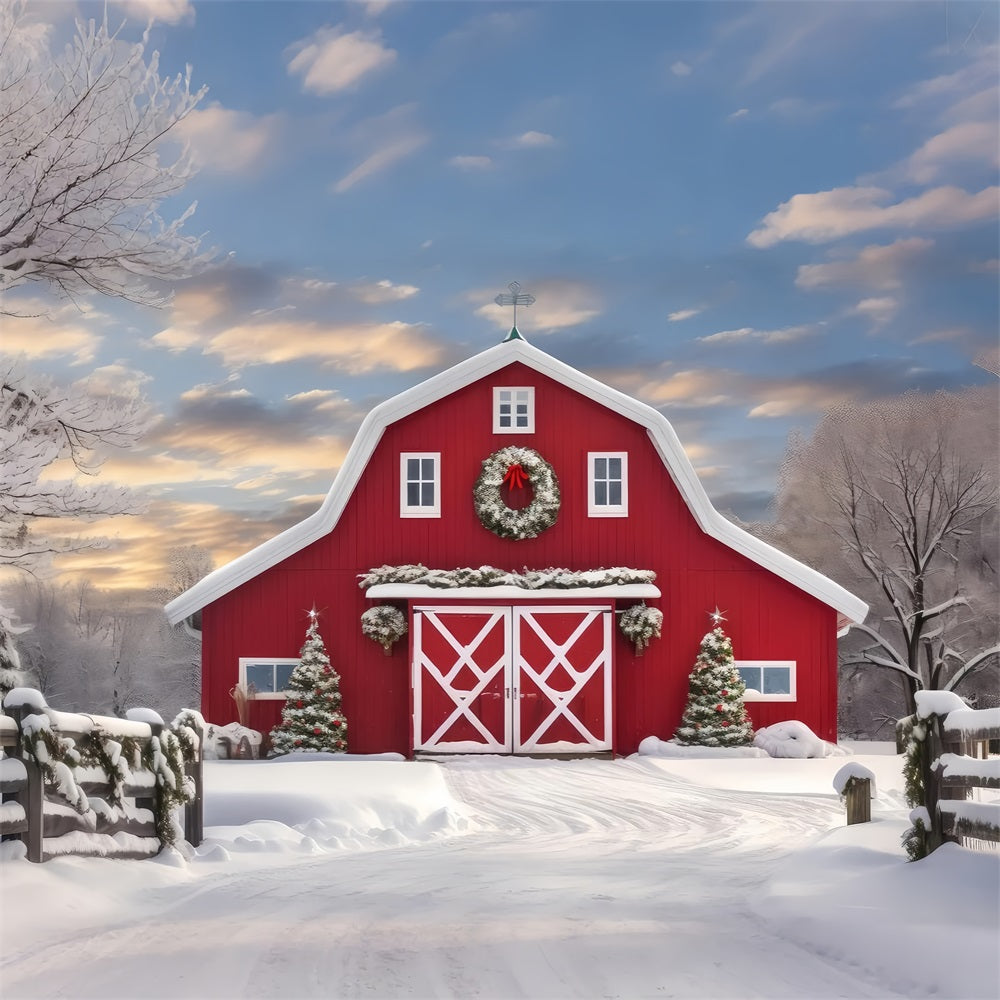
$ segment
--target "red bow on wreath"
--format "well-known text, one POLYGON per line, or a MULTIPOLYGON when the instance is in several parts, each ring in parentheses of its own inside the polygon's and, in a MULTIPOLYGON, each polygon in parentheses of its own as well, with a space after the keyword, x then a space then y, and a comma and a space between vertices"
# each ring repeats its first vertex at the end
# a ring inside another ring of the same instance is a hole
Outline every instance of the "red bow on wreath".
POLYGON ((503 478, 503 482, 507 484, 512 489, 517 489, 523 487, 528 481, 528 475, 519 463, 513 463, 508 468, 503 478))

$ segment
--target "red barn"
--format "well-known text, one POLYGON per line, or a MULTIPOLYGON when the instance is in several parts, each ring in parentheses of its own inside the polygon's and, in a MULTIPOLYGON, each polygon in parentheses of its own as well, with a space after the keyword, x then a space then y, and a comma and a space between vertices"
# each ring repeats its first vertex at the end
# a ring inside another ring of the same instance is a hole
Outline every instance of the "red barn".
POLYGON ((208 576, 166 607, 174 624, 202 610, 202 711, 214 723, 235 720, 234 686, 250 691, 250 725, 265 732, 279 719, 283 689, 303 639, 308 608, 322 610, 321 631, 339 673, 353 752, 633 752, 644 736, 671 737, 684 709, 690 672, 713 608, 723 608, 755 727, 798 718, 828 741, 837 736, 837 632, 864 619, 866 605, 839 585, 731 524, 713 508, 669 423, 660 412, 581 373, 525 342, 514 329, 506 341, 382 403, 365 420, 327 497, 317 513, 208 576), (640 654, 618 626, 621 612, 642 602, 663 612, 662 633, 640 654), (385 649, 361 632, 362 612, 388 603, 398 609, 408 626, 406 635, 385 649), (517 575, 450 571, 491 566, 517 575))

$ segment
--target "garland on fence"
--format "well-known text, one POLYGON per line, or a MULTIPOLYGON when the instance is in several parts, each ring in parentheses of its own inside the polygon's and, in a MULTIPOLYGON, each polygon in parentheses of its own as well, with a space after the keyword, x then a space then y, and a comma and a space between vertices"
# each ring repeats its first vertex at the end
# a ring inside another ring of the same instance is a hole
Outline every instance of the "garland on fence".
POLYGON ((473 501, 477 516, 485 528, 502 538, 517 540, 534 538, 555 524, 558 516, 561 501, 559 485, 553 469, 535 450, 516 446, 509 446, 492 453, 482 464, 482 470, 473 488, 473 501), (512 488, 519 488, 530 483, 534 497, 526 508, 518 510, 507 507, 500 489, 506 483, 512 488))
POLYGON ((133 737, 122 737, 116 740, 92 732, 77 746, 72 739, 60 736, 52 730, 49 716, 38 714, 26 715, 21 723, 21 745, 24 758, 35 762, 41 771, 46 785, 82 815, 93 811, 90 801, 76 779, 76 768, 91 767, 100 771, 110 788, 110 805, 121 806, 124 786, 136 770, 147 769, 155 775, 154 820, 157 835, 163 847, 175 844, 179 831, 173 819, 174 809, 192 800, 195 793, 194 782, 184 774, 186 765, 195 759, 198 747, 197 724, 194 714, 189 712, 175 718, 172 728, 164 728, 159 737, 154 735, 145 744, 133 737))
POLYGON ((616 585, 652 584, 656 578, 656 571, 617 567, 580 571, 558 568, 509 572, 490 566, 476 568, 430 569, 420 564, 384 565, 373 569, 359 577, 359 587, 364 589, 383 584, 419 584, 441 589, 470 587, 512 586, 529 590, 586 588, 616 585))

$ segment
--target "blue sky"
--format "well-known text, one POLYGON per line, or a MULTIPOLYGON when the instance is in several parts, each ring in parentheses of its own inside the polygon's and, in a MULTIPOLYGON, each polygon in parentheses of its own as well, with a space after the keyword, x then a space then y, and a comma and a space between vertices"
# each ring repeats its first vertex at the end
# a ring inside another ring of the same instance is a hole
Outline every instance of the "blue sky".
MULTIPOLYGON (((514 279, 538 299, 518 320, 525 337, 553 355, 664 410, 718 507, 747 518, 763 515, 790 431, 808 431, 829 406, 917 389, 954 388, 991 379, 973 360, 996 345, 998 326, 998 10, 994 3, 257 3, 111 2, 108 17, 135 38, 152 14, 151 43, 171 75, 187 65, 208 94, 181 129, 201 167, 178 207, 198 201, 190 226, 216 254, 205 273, 176 287, 173 306, 161 311, 109 301, 48 305, 49 320, 5 321, 4 346, 62 378, 93 372, 142 385, 159 418, 143 448, 111 459, 105 474, 149 491, 148 512, 110 529, 120 544, 62 563, 60 570, 110 587, 161 580, 163 556, 171 544, 204 544, 221 564, 311 512, 325 493, 362 417, 374 403, 501 339, 511 320, 491 302, 514 279)), ((46 2, 30 9, 63 40, 75 14, 100 17, 101 5, 46 2)), ((36 303, 43 289, 21 288, 19 298, 36 303)))

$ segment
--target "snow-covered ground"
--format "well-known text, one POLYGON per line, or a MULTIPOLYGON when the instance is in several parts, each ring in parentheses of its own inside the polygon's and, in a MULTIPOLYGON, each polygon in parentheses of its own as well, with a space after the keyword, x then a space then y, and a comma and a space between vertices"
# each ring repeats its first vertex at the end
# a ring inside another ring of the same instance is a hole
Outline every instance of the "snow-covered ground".
POLYGON ((946 847, 923 861, 907 865, 898 841, 906 825, 899 758, 865 744, 854 758, 877 775, 872 823, 848 828, 832 782, 845 757, 800 760, 760 758, 542 761, 493 757, 415 763, 385 758, 207 763, 206 842, 189 861, 171 852, 149 862, 61 858, 39 866, 15 859, 0 863, 0 993, 5 997, 331 998, 430 997, 482 998, 617 997, 779 998, 874 997, 996 998, 1000 993, 1000 855, 946 847))

